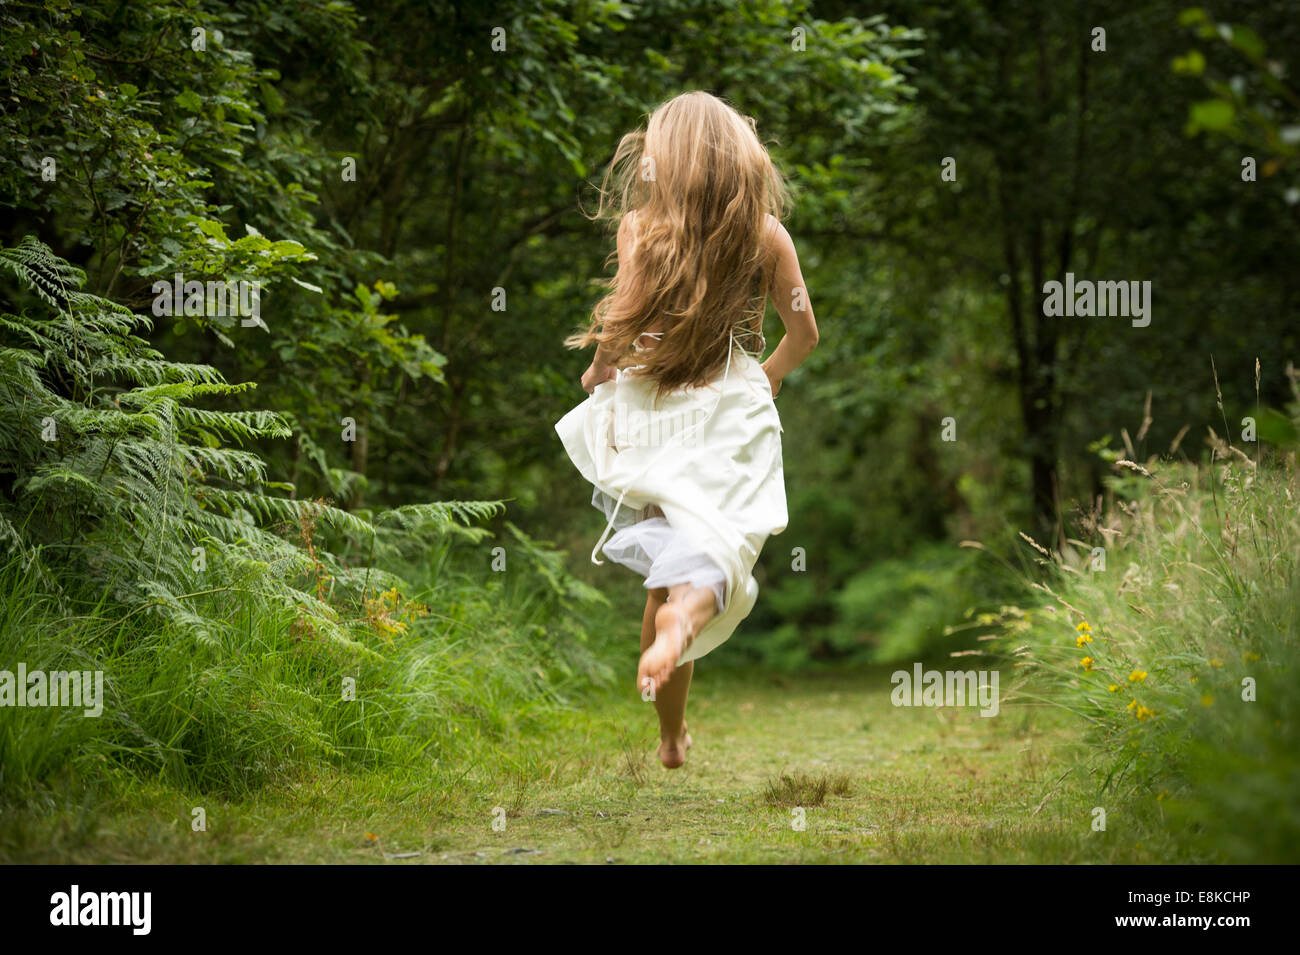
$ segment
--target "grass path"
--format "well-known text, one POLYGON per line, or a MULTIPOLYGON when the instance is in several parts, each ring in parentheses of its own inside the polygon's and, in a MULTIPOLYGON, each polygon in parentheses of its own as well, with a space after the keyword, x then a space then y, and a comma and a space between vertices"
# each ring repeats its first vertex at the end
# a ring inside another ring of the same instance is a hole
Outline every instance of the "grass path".
POLYGON ((771 862, 837 863, 1157 861, 1139 846, 1122 846, 1121 837, 1089 831, 1089 801, 1060 780, 1068 728, 1053 712, 1005 703, 999 716, 982 719, 976 710, 892 707, 888 670, 789 677, 702 668, 691 696, 690 719, 696 743, 685 769, 665 772, 655 760, 656 725, 650 704, 612 694, 565 718, 546 739, 503 745, 492 767, 441 768, 437 779, 412 774, 327 772, 245 799, 226 801, 129 783, 121 793, 4 824, 0 856, 27 862, 173 862, 522 863, 771 862), (208 831, 191 831, 191 806, 206 810, 208 831))

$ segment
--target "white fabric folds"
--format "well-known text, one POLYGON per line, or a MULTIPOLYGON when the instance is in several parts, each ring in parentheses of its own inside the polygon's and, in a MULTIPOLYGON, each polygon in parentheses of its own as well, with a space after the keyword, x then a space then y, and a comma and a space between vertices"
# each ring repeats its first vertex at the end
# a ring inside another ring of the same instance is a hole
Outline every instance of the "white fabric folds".
POLYGON ((556 429, 573 464, 594 487, 593 504, 607 515, 606 533, 617 531, 607 543, 603 534, 596 550, 644 575, 648 589, 686 582, 715 588, 720 610, 699 632, 679 663, 698 659, 728 639, 755 604, 758 588, 751 571, 767 537, 785 530, 787 517, 780 436, 782 429, 765 372, 751 354, 735 350, 725 371, 706 386, 676 390, 655 402, 655 382, 628 369, 595 388, 593 394, 557 422, 556 429), (646 513, 654 506, 663 518, 646 513))

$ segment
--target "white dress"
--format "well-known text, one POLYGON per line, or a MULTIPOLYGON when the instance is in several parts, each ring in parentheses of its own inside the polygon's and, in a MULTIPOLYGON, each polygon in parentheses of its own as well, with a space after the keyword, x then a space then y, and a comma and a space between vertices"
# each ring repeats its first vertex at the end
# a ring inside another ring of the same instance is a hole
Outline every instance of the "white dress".
POLYGON ((686 583, 714 588, 720 610, 699 632, 679 663, 700 658, 728 639, 755 604, 758 588, 751 571, 768 536, 783 531, 787 523, 779 418, 766 374, 753 356, 737 348, 733 337, 727 367, 707 385, 678 389, 655 402, 656 383, 630 369, 619 371, 615 380, 597 385, 592 395, 557 423, 556 429, 573 464, 594 487, 592 503, 606 514, 606 528, 591 555, 596 564, 598 551, 644 576, 647 589, 686 583))

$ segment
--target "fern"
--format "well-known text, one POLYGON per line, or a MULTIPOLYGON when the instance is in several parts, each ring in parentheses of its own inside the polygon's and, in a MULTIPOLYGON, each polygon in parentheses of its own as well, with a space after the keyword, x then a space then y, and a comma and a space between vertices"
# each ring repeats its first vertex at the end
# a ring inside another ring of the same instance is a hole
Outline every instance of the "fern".
MULTIPOLYGON (((92 598, 104 591, 130 611, 150 614, 207 643, 219 642, 232 631, 230 622, 214 612, 223 595, 257 595, 260 600, 293 612, 305 632, 360 652, 356 609, 374 587, 404 586, 401 580, 374 567, 349 566, 327 549, 305 550, 301 539, 310 529, 327 528, 353 551, 377 558, 435 535, 466 534, 476 539, 488 532, 472 525, 501 513, 501 502, 450 502, 410 505, 371 516, 347 512, 320 501, 296 500, 270 481, 266 463, 248 444, 295 436, 290 421, 270 410, 216 411, 197 403, 238 395, 253 386, 228 382, 212 367, 170 362, 136 332, 152 327, 149 319, 82 290, 85 275, 30 236, 13 248, 0 248, 0 265, 36 296, 32 308, 0 312, 0 553, 12 554, 63 603, 90 583, 92 598)), ((308 454, 320 451, 299 435, 308 454)))

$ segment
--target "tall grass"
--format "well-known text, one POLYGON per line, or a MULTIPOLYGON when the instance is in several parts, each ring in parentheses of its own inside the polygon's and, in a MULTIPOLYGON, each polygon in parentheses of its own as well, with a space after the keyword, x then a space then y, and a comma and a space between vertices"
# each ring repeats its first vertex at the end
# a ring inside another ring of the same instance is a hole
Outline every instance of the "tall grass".
MULTIPOLYGON (((604 682, 608 675, 586 635, 582 616, 600 605, 591 594, 557 591, 532 564, 540 558, 552 572, 559 556, 530 540, 533 556, 519 546, 510 550, 520 566, 511 573, 492 575, 478 549, 446 541, 407 572, 420 583, 371 605, 374 626, 360 650, 345 649, 302 628, 294 613, 252 594, 223 595, 228 626, 219 641, 196 640, 187 632, 143 615, 120 615, 104 603, 69 618, 15 560, 0 570, 0 659, 9 670, 22 660, 29 670, 103 670, 106 702, 98 719, 66 707, 7 708, 0 723, 0 801, 40 800, 49 789, 84 788, 115 774, 153 779, 181 789, 236 795, 324 764, 363 766, 419 766, 432 771, 442 764, 463 768, 485 758, 517 736, 534 734, 548 714, 565 705, 568 688, 604 682), (345 692, 345 678, 355 681, 353 692, 345 692)), ((200 601, 193 609, 199 615, 212 611, 200 601)))
POLYGON ((1295 451, 1267 452, 1252 458, 1211 433, 1208 464, 1118 460, 1110 483, 1111 507, 1092 526, 1092 539, 1056 553, 1035 545, 1045 572, 1034 585, 1044 598, 1040 606, 1004 608, 1009 649, 1024 674, 1017 693, 1063 707, 1076 716, 1088 754, 1085 765, 1104 806, 1121 806, 1120 824, 1136 840, 1162 844, 1180 860, 1300 862, 1300 688, 1296 684, 1300 651, 1300 494, 1295 451), (1105 567, 1094 566, 1094 546, 1105 546, 1105 567))
POLYGON ((437 502, 357 512, 293 496, 249 445, 291 435, 287 420, 270 411, 209 409, 204 403, 240 396, 251 386, 227 384, 213 368, 170 362, 139 334, 150 320, 82 290, 86 276, 32 237, 0 253, 0 276, 13 275, 12 309, 0 308, 0 640, 0 668, 10 689, 18 671, 102 671, 105 700, 101 716, 58 706, 0 707, 0 804, 42 804, 60 793, 80 796, 112 781, 152 779, 181 789, 238 794, 325 764, 424 767, 471 764, 563 702, 566 686, 606 676, 581 619, 603 605, 600 596, 564 571, 561 555, 505 522, 508 572, 490 572, 491 534, 480 524, 505 510, 500 502, 437 502))

